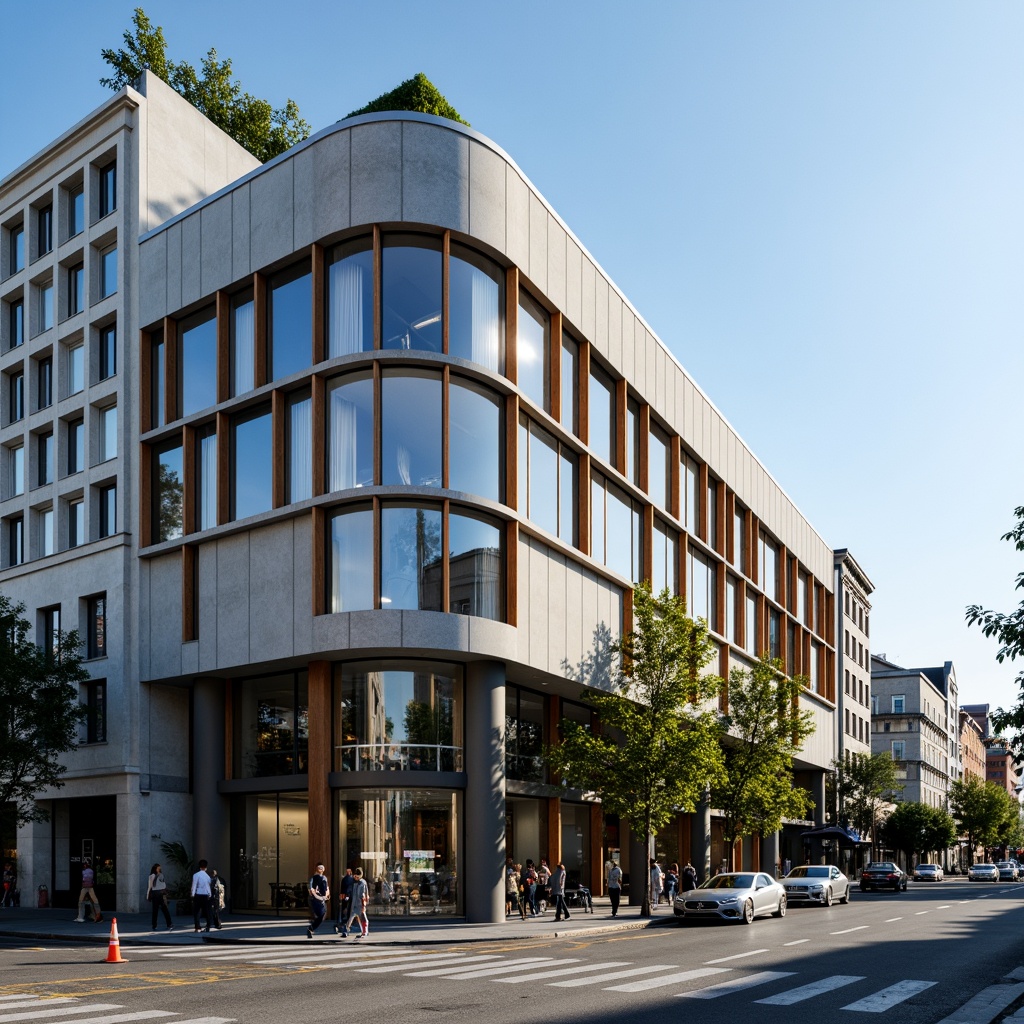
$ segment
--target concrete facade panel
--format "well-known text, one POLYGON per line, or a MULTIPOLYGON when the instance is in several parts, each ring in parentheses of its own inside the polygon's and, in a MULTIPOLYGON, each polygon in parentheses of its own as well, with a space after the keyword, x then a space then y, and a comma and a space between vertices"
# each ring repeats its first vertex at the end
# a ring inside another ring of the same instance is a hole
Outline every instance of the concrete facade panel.
POLYGON ((292 520, 292 554, 291 558, 293 595, 292 599, 293 613, 292 629, 293 633, 293 650, 297 653, 313 650, 312 580, 313 576, 312 526, 309 516, 292 520))
POLYGON ((183 675, 195 675, 199 670, 199 645, 197 641, 191 641, 181 644, 181 670, 183 675))
POLYGON ((313 617, 311 621, 312 644, 311 649, 316 652, 329 654, 346 651, 350 646, 350 614, 327 614, 313 617))
POLYGON ((351 130, 351 222, 352 226, 400 220, 402 215, 402 125, 396 121, 355 126, 351 130))
POLYGON ((506 661, 515 660, 518 656, 518 630, 514 627, 493 620, 472 616, 468 620, 468 652, 506 661))
POLYGON ((249 608, 250 590, 249 575, 250 569, 249 534, 244 533, 224 538, 217 542, 217 667, 227 667, 246 664, 250 661, 249 652, 249 639, 250 619, 249 608))
POLYGON ((153 672, 161 676, 178 676, 181 671, 181 643, 182 629, 181 606, 181 554, 176 552, 153 559, 150 563, 150 603, 151 625, 149 639, 153 672))
POLYGON ((550 583, 549 579, 550 563, 543 546, 539 541, 531 540, 530 579, 530 620, 528 626, 531 636, 531 664, 548 670, 551 604, 550 583))
POLYGON ((569 649, 565 604, 567 568, 565 558, 548 549, 544 552, 548 567, 548 598, 549 602, 548 635, 549 646, 546 655, 546 667, 553 673, 560 674, 569 649))
POLYGON ((566 254, 567 232, 553 216, 548 215, 547 222, 548 274, 547 295, 556 308, 566 311, 566 254))
POLYGON ((475 237, 500 251, 506 251, 506 163, 500 156, 488 148, 473 142, 469 148, 469 164, 470 174, 469 231, 475 237))
POLYGON ((167 276, 167 233, 161 233, 148 241, 139 248, 139 326, 151 325, 162 316, 167 308, 166 280, 167 276))
POLYGON ((528 277, 541 291, 546 293, 548 289, 548 212, 536 194, 531 191, 529 198, 530 204, 530 267, 528 277))
POLYGON ((458 133, 433 130, 427 125, 408 123, 403 126, 402 147, 402 221, 435 225, 461 232, 470 232, 470 141, 458 133))
POLYGON ((181 226, 178 222, 167 229, 166 290, 168 309, 179 309, 182 305, 182 270, 181 266, 182 252, 181 226))
POLYGON ((530 579, 531 575, 531 549, 530 538, 520 533, 518 549, 517 599, 518 619, 520 626, 518 630, 518 661, 531 663, 531 640, 529 628, 522 628, 532 620, 531 593, 530 579))
POLYGON ((182 246, 181 257, 182 305, 188 305, 199 300, 203 294, 201 284, 202 241, 201 224, 201 211, 184 218, 181 222, 181 242, 182 246))
POLYGON ((241 280, 253 273, 251 249, 250 210, 250 186, 246 184, 233 190, 231 194, 232 214, 232 276, 235 281, 241 280))
POLYGON ((314 162, 313 149, 305 148, 296 153, 293 160, 293 198, 294 210, 293 235, 295 249, 304 249, 311 245, 320 232, 319 224, 314 225, 319 218, 315 207, 314 162))
POLYGON ((564 600, 565 614, 565 646, 564 657, 569 666, 579 665, 584 653, 584 646, 582 600, 585 583, 585 570, 574 562, 569 561, 566 568, 564 595, 558 595, 564 600))
POLYGON ((200 294, 207 295, 231 285, 233 260, 232 247, 232 203, 230 195, 201 209, 199 216, 201 220, 201 275, 200 294))
POLYGON ((506 245, 505 250, 508 257, 525 275, 530 276, 530 192, 524 180, 511 166, 506 166, 506 245))
POLYGON ((250 212, 251 235, 250 244, 251 259, 255 268, 260 269, 286 257, 295 250, 294 231, 294 194, 293 175, 294 157, 269 168, 250 182, 251 207, 250 212))
POLYGON ((215 542, 201 545, 198 552, 198 592, 196 596, 199 628, 199 671, 209 672, 215 670, 218 664, 218 575, 217 560, 219 545, 215 542))
POLYGON ((350 636, 349 643, 352 650, 370 651, 382 648, 402 648, 402 615, 400 611, 383 610, 375 612, 371 611, 350 613, 350 636))
POLYGON ((266 661, 293 655, 294 583, 292 519, 279 523, 262 526, 251 534, 249 577, 250 583, 248 632, 250 661, 266 661), (273 595, 273 600, 268 600, 268 595, 273 595))
POLYGON ((468 650, 469 642, 469 622, 466 616, 427 611, 403 611, 401 624, 402 634, 402 647, 406 649, 427 651, 439 649, 449 651, 463 652, 468 650))
POLYGON ((351 225, 350 207, 351 132, 341 131, 328 136, 311 149, 313 156, 313 177, 314 207, 316 218, 316 234, 323 236, 347 229, 351 225))

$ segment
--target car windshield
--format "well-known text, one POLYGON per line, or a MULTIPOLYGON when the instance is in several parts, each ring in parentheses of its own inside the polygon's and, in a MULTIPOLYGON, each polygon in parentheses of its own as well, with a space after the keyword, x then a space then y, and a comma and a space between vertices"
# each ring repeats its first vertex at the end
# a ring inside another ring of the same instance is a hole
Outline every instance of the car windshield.
POLYGON ((928 870, 933 871, 937 869, 937 865, 931 864, 918 864, 918 870, 928 870))
POLYGON ((1014 866, 1008 861, 1001 861, 996 865, 1000 868, 1010 868, 1014 866))
POLYGON ((706 889, 716 889, 731 888, 746 889, 753 888, 754 880, 754 874, 719 874, 705 881, 699 888, 706 889))
POLYGON ((786 877, 789 878, 824 878, 829 877, 830 869, 825 866, 802 866, 793 868, 786 877))

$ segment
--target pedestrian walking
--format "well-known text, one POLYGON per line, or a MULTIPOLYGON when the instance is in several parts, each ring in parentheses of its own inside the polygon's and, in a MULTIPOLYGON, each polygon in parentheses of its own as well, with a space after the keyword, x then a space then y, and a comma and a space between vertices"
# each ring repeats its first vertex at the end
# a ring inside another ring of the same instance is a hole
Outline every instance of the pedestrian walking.
POLYGON ((539 867, 537 870, 537 893, 536 902, 539 913, 543 913, 547 908, 551 901, 550 883, 551 871, 546 858, 541 858, 539 867))
POLYGON ((650 858, 650 891, 651 905, 652 909, 658 905, 663 887, 664 877, 663 871, 655 858, 650 858))
POLYGON ((523 882, 527 905, 529 907, 531 916, 537 916, 538 912, 537 903, 537 873, 533 861, 528 858, 523 871, 523 882))
POLYGON ((506 868, 506 918, 511 915, 513 906, 519 907, 519 876, 514 863, 509 859, 506 868))
POLYGON ((692 864, 688 861, 682 870, 680 877, 680 888, 682 892, 687 892, 697 888, 697 876, 696 871, 692 864))
POLYGON ((309 882, 309 894, 310 922, 306 930, 307 938, 312 939, 314 933, 323 921, 327 913, 328 903, 330 896, 330 887, 325 871, 325 867, 322 863, 318 863, 309 882))
POLYGON ((361 931, 352 937, 357 940, 368 936, 368 921, 366 910, 369 899, 369 891, 367 883, 363 877, 362 869, 357 867, 353 872, 353 884, 349 917, 346 924, 346 930, 352 930, 353 922, 357 922, 361 931))
POLYGON ((102 915, 98 899, 95 892, 95 873, 89 858, 85 858, 83 862, 82 881, 78 904, 78 916, 75 921, 81 923, 85 921, 84 912, 86 900, 91 901, 93 922, 102 922, 102 915))
POLYGON ((338 903, 338 911, 335 926, 335 933, 347 937, 347 922, 349 917, 351 905, 351 899, 354 882, 353 872, 351 868, 347 868, 342 880, 338 903))
POLYGON ((173 925, 167 902, 167 884, 162 872, 162 867, 158 862, 152 865, 148 881, 147 892, 147 899, 151 905, 151 931, 157 931, 158 913, 162 910, 168 930, 172 929, 173 925))
POLYGON ((198 870, 193 874, 190 893, 193 905, 194 923, 194 932, 200 932, 200 913, 204 916, 206 924, 205 931, 209 933, 211 925, 211 898, 212 892, 210 876, 207 871, 208 862, 202 858, 198 863, 198 870))
POLYGON ((220 913, 226 907, 226 891, 224 882, 215 868, 210 868, 209 872, 211 879, 211 910, 213 918, 213 926, 219 931, 222 927, 220 913))
POLYGON ((556 866, 551 876, 550 882, 551 894, 555 909, 555 920, 559 921, 563 914, 566 921, 570 917, 565 899, 566 870, 563 863, 559 862, 556 866))
POLYGON ((664 881, 664 890, 666 897, 666 901, 671 907, 679 885, 679 870, 677 862, 670 864, 665 872, 664 881))
POLYGON ((623 874, 621 867, 615 862, 609 871, 608 880, 608 892, 611 904, 612 918, 617 917, 621 895, 621 890, 623 874))
POLYGON ((14 894, 16 887, 16 880, 17 876, 16 871, 11 860, 4 863, 2 878, 2 899, 0 899, 0 906, 5 907, 13 907, 14 903, 14 894))

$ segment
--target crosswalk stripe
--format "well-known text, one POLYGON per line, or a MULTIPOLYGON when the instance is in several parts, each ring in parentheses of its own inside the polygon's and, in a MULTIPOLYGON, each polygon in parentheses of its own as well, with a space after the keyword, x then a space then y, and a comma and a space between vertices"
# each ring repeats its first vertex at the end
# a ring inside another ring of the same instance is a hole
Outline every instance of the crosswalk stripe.
MULTIPOLYGON (((406 976, 413 977, 428 977, 443 976, 450 977, 459 972, 452 968, 444 968, 442 967, 424 971, 413 972, 406 976)), ((554 958, 548 957, 525 957, 508 961, 509 964, 528 965, 545 963, 549 963, 554 958)))
MULTIPOLYGON (((515 973, 522 969, 518 965, 503 964, 494 966, 484 967, 466 972, 462 971, 445 976, 452 980, 471 980, 515 973)), ((549 961, 550 966, 559 966, 569 964, 575 964, 579 963, 579 958, 562 958, 549 961)))
MULTIPOLYGON (((601 981, 608 981, 665 971, 674 969, 674 965, 648 965, 648 966, 613 972, 605 976, 601 981)), ((568 980, 550 983, 550 987, 577 987, 594 984, 593 979, 589 978, 573 978, 568 980)))
POLYGON ((794 972, 780 972, 766 971, 720 983, 692 991, 678 994, 680 998, 712 999, 749 988, 769 983, 773 981, 792 976, 794 972))
MULTIPOLYGON (((394 964, 400 962, 405 970, 410 970, 418 966, 422 961, 422 954, 392 959, 377 958, 370 956, 337 962, 304 965, 312 968, 317 967, 324 969, 347 969, 356 970, 394 964)), ((436 968, 440 971, 448 971, 455 970, 454 965, 442 968, 436 968)))
POLYGON ((518 984, 568 975, 579 975, 585 973, 591 973, 612 968, 630 966, 632 962, 606 962, 597 964, 583 965, 551 970, 543 970, 526 974, 516 977, 495 979, 498 983, 518 984))
MULTIPOLYGON (((461 964, 476 963, 501 959, 498 954, 467 956, 463 954, 430 954, 437 958, 430 961, 434 966, 444 963, 461 964)), ((409 965, 405 962, 398 964, 392 962, 384 966, 360 968, 358 973, 376 973, 399 972, 407 970, 409 965)))
POLYGON ((842 1007, 842 1009, 858 1012, 866 1012, 881 1013, 938 983, 931 981, 921 981, 907 980, 895 984, 855 1002, 842 1007))
MULTIPOLYGON (((165 1018, 171 1016, 178 1016, 178 1014, 170 1011, 152 1010, 154 1011, 140 1011, 94 1017, 85 1017, 62 1022, 62 1024, 128 1024, 133 1021, 150 1020, 156 1018, 165 1018)), ((184 1022, 175 1022, 175 1024, 184 1024, 184 1022)))
POLYGON ((182 1021, 176 1021, 175 1024, 235 1024, 236 1019, 215 1017, 203 1017, 199 1018, 193 1018, 182 1021))
POLYGON ((38 996, 30 996, 26 994, 22 996, 3 997, 7 999, 17 1000, 3 1003, 2 1010, 35 1006, 43 1006, 47 1007, 79 1002, 77 997, 45 998, 38 996))
POLYGON ((832 935, 839 935, 851 933, 857 931, 866 929, 870 926, 864 925, 862 926, 857 926, 829 933, 832 935))
POLYGON ((788 1006, 865 979, 863 976, 850 976, 836 975, 763 999, 755 1000, 757 1004, 788 1006))
POLYGON ((729 968, 704 967, 683 972, 655 977, 608 987, 604 987, 604 991, 611 991, 632 993, 646 991, 657 988, 728 972, 729 968))
POLYGON ((121 1004, 89 1004, 85 1005, 77 1005, 73 1007, 62 1007, 54 1010, 44 1009, 37 1011, 23 1011, 15 1013, 0 1013, 0 1022, 7 1022, 36 1019, 42 1017, 66 1017, 82 1012, 96 1012, 123 1008, 121 1004))
POLYGON ((718 958, 710 961, 704 963, 708 965, 713 965, 747 957, 763 953, 768 952, 768 948, 761 948, 725 957, 718 958))
MULTIPOLYGON (((209 957, 232 955, 243 953, 265 953, 269 956, 292 947, 288 945, 270 946, 266 944, 254 945, 248 945, 213 946, 208 944, 198 949, 176 950, 170 953, 165 949, 160 951, 162 956, 169 958, 186 958, 209 957)), ((152 950, 145 950, 142 952, 149 952, 152 950)))
MULTIPOLYGON (((358 948, 338 950, 332 947, 318 951, 304 947, 301 951, 296 950, 289 954, 276 954, 273 958, 249 961, 260 965, 296 964, 307 962, 321 962, 360 958, 372 955, 387 958, 406 957, 423 954, 418 951, 406 949, 388 949, 363 946, 358 948)), ((247 960, 244 956, 230 959, 247 960)), ((224 962, 224 957, 216 962, 224 962)))

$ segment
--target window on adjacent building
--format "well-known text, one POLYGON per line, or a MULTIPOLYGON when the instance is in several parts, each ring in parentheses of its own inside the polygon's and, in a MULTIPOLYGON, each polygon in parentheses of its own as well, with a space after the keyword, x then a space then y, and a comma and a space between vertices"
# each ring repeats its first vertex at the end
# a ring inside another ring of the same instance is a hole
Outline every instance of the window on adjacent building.
POLYGON ((217 378, 216 323, 215 311, 211 308, 185 320, 179 325, 179 345, 178 392, 180 396, 179 416, 187 416, 216 404, 217 398, 216 384, 217 378))
POLYGON ((614 383, 611 378, 598 367, 592 365, 589 383, 589 446, 596 456, 610 466, 614 465, 616 408, 614 383))
POLYGON ((67 535, 68 539, 67 548, 75 548, 85 542, 85 510, 84 501, 79 499, 68 502, 68 531, 67 535))
POLYGON ((374 482, 374 443, 373 382, 368 372, 335 377, 327 383, 327 437, 328 491, 333 492, 357 487, 372 486, 374 482))
POLYGON ((579 347, 576 341, 563 334, 561 372, 561 424, 575 435, 579 433, 577 399, 579 383, 579 347))
POLYGON ((111 406, 99 410, 99 461, 103 462, 117 457, 117 423, 118 419, 116 406, 111 406))
POLYGON ((381 293, 382 305, 382 348, 442 352, 442 258, 439 239, 410 235, 385 237, 383 245, 381 293))
POLYGON ((891 743, 892 758, 896 761, 903 760, 905 757, 905 741, 899 740, 893 740, 891 743))
POLYGON ((576 527, 576 501, 578 462, 577 454, 523 414, 520 418, 519 447, 519 510, 533 523, 569 544, 576 545, 578 541, 576 527))
POLYGON ((55 452, 54 435, 52 430, 37 436, 38 486, 44 486, 53 482, 55 474, 55 452))
POLYGON ((8 543, 7 560, 10 567, 22 565, 25 560, 24 525, 23 516, 19 515, 10 518, 7 523, 8 543))
POLYGON ((44 557, 53 554, 56 548, 55 541, 55 515, 52 507, 43 510, 40 516, 40 555, 44 557))
POLYGON ((332 255, 327 272, 327 356, 331 358, 372 350, 374 346, 373 281, 373 264, 372 239, 365 238, 355 240, 337 248, 332 255))
POLYGON ((51 203, 39 208, 36 215, 37 233, 37 255, 41 256, 52 251, 52 238, 53 208, 51 203))
POLYGON ((11 275, 25 268, 25 242, 23 225, 19 224, 10 228, 9 235, 10 250, 9 255, 9 267, 11 275))
POLYGON ((85 439, 84 418, 78 417, 67 422, 67 456, 66 469, 67 475, 71 475, 84 469, 85 463, 85 452, 84 443, 85 439))
POLYGON ((181 444, 175 443, 158 449, 154 452, 152 509, 153 515, 153 543, 181 538, 183 534, 183 456, 181 444))
POLYGON ((99 517, 99 538, 113 536, 117 530, 116 499, 116 485, 111 484, 100 488, 98 497, 99 517))
POLYGON ((84 229, 85 217, 84 190, 81 185, 70 191, 68 198, 68 234, 69 238, 81 233, 84 229))
POLYGON ((452 245, 449 263, 449 351, 450 355, 477 363, 496 373, 504 372, 503 298, 504 290, 504 275, 500 269, 482 256, 456 245, 452 245))
POLYGON ((107 248, 100 253, 100 298, 105 297, 114 293, 117 289, 118 263, 118 251, 116 245, 107 248))
POLYGON ((105 657, 107 653, 106 628, 106 594, 101 594, 87 599, 87 653, 89 658, 96 658, 105 657))
POLYGON ((546 410, 550 408, 550 379, 548 354, 549 350, 550 318, 547 312, 526 294, 521 292, 519 300, 516 356, 518 385, 521 392, 538 407, 546 410))
POLYGON ((24 341, 24 300, 18 299, 8 303, 8 348, 12 349, 22 345, 24 341))
POLYGON ((66 315, 70 317, 80 313, 84 308, 85 299, 84 276, 84 264, 80 262, 67 268, 67 298, 66 315))
POLYGON ((98 214, 101 219, 115 210, 117 206, 116 197, 116 162, 112 162, 99 170, 99 193, 98 214))
POLYGON ((60 605, 39 609, 40 636, 38 645, 47 657, 52 659, 58 653, 61 627, 61 614, 60 605))
POLYGON ((116 324, 111 324, 99 329, 99 380, 107 379, 116 373, 116 365, 117 333, 116 324))
POLYGON ((312 362, 312 276, 308 264, 301 264, 283 272, 272 279, 269 290, 268 331, 268 376, 270 380, 280 379, 309 368, 312 362))
POLYGON ((68 383, 67 392, 69 396, 81 392, 85 385, 84 362, 84 345, 80 342, 66 348, 67 358, 67 379, 68 383))
POLYGON ((49 330, 53 327, 54 319, 54 296, 52 280, 39 285, 37 289, 38 313, 38 333, 49 330))
POLYGON ((82 701, 86 710, 86 716, 84 722, 85 743, 99 743, 106 742, 107 736, 106 713, 106 682, 102 680, 90 680, 82 685, 82 701))
POLYGON ((8 376, 9 422, 13 423, 22 419, 25 414, 24 389, 24 371, 15 371, 8 376))
POLYGON ((905 710, 905 695, 892 695, 891 700, 891 709, 893 714, 903 714, 905 710))
POLYGON ((8 448, 9 473, 8 490, 8 496, 17 496, 23 494, 25 489, 25 455, 23 443, 8 448))
POLYGON ((231 426, 231 520, 238 520, 270 510, 273 506, 272 441, 272 420, 270 408, 260 407, 233 419, 231 426))

